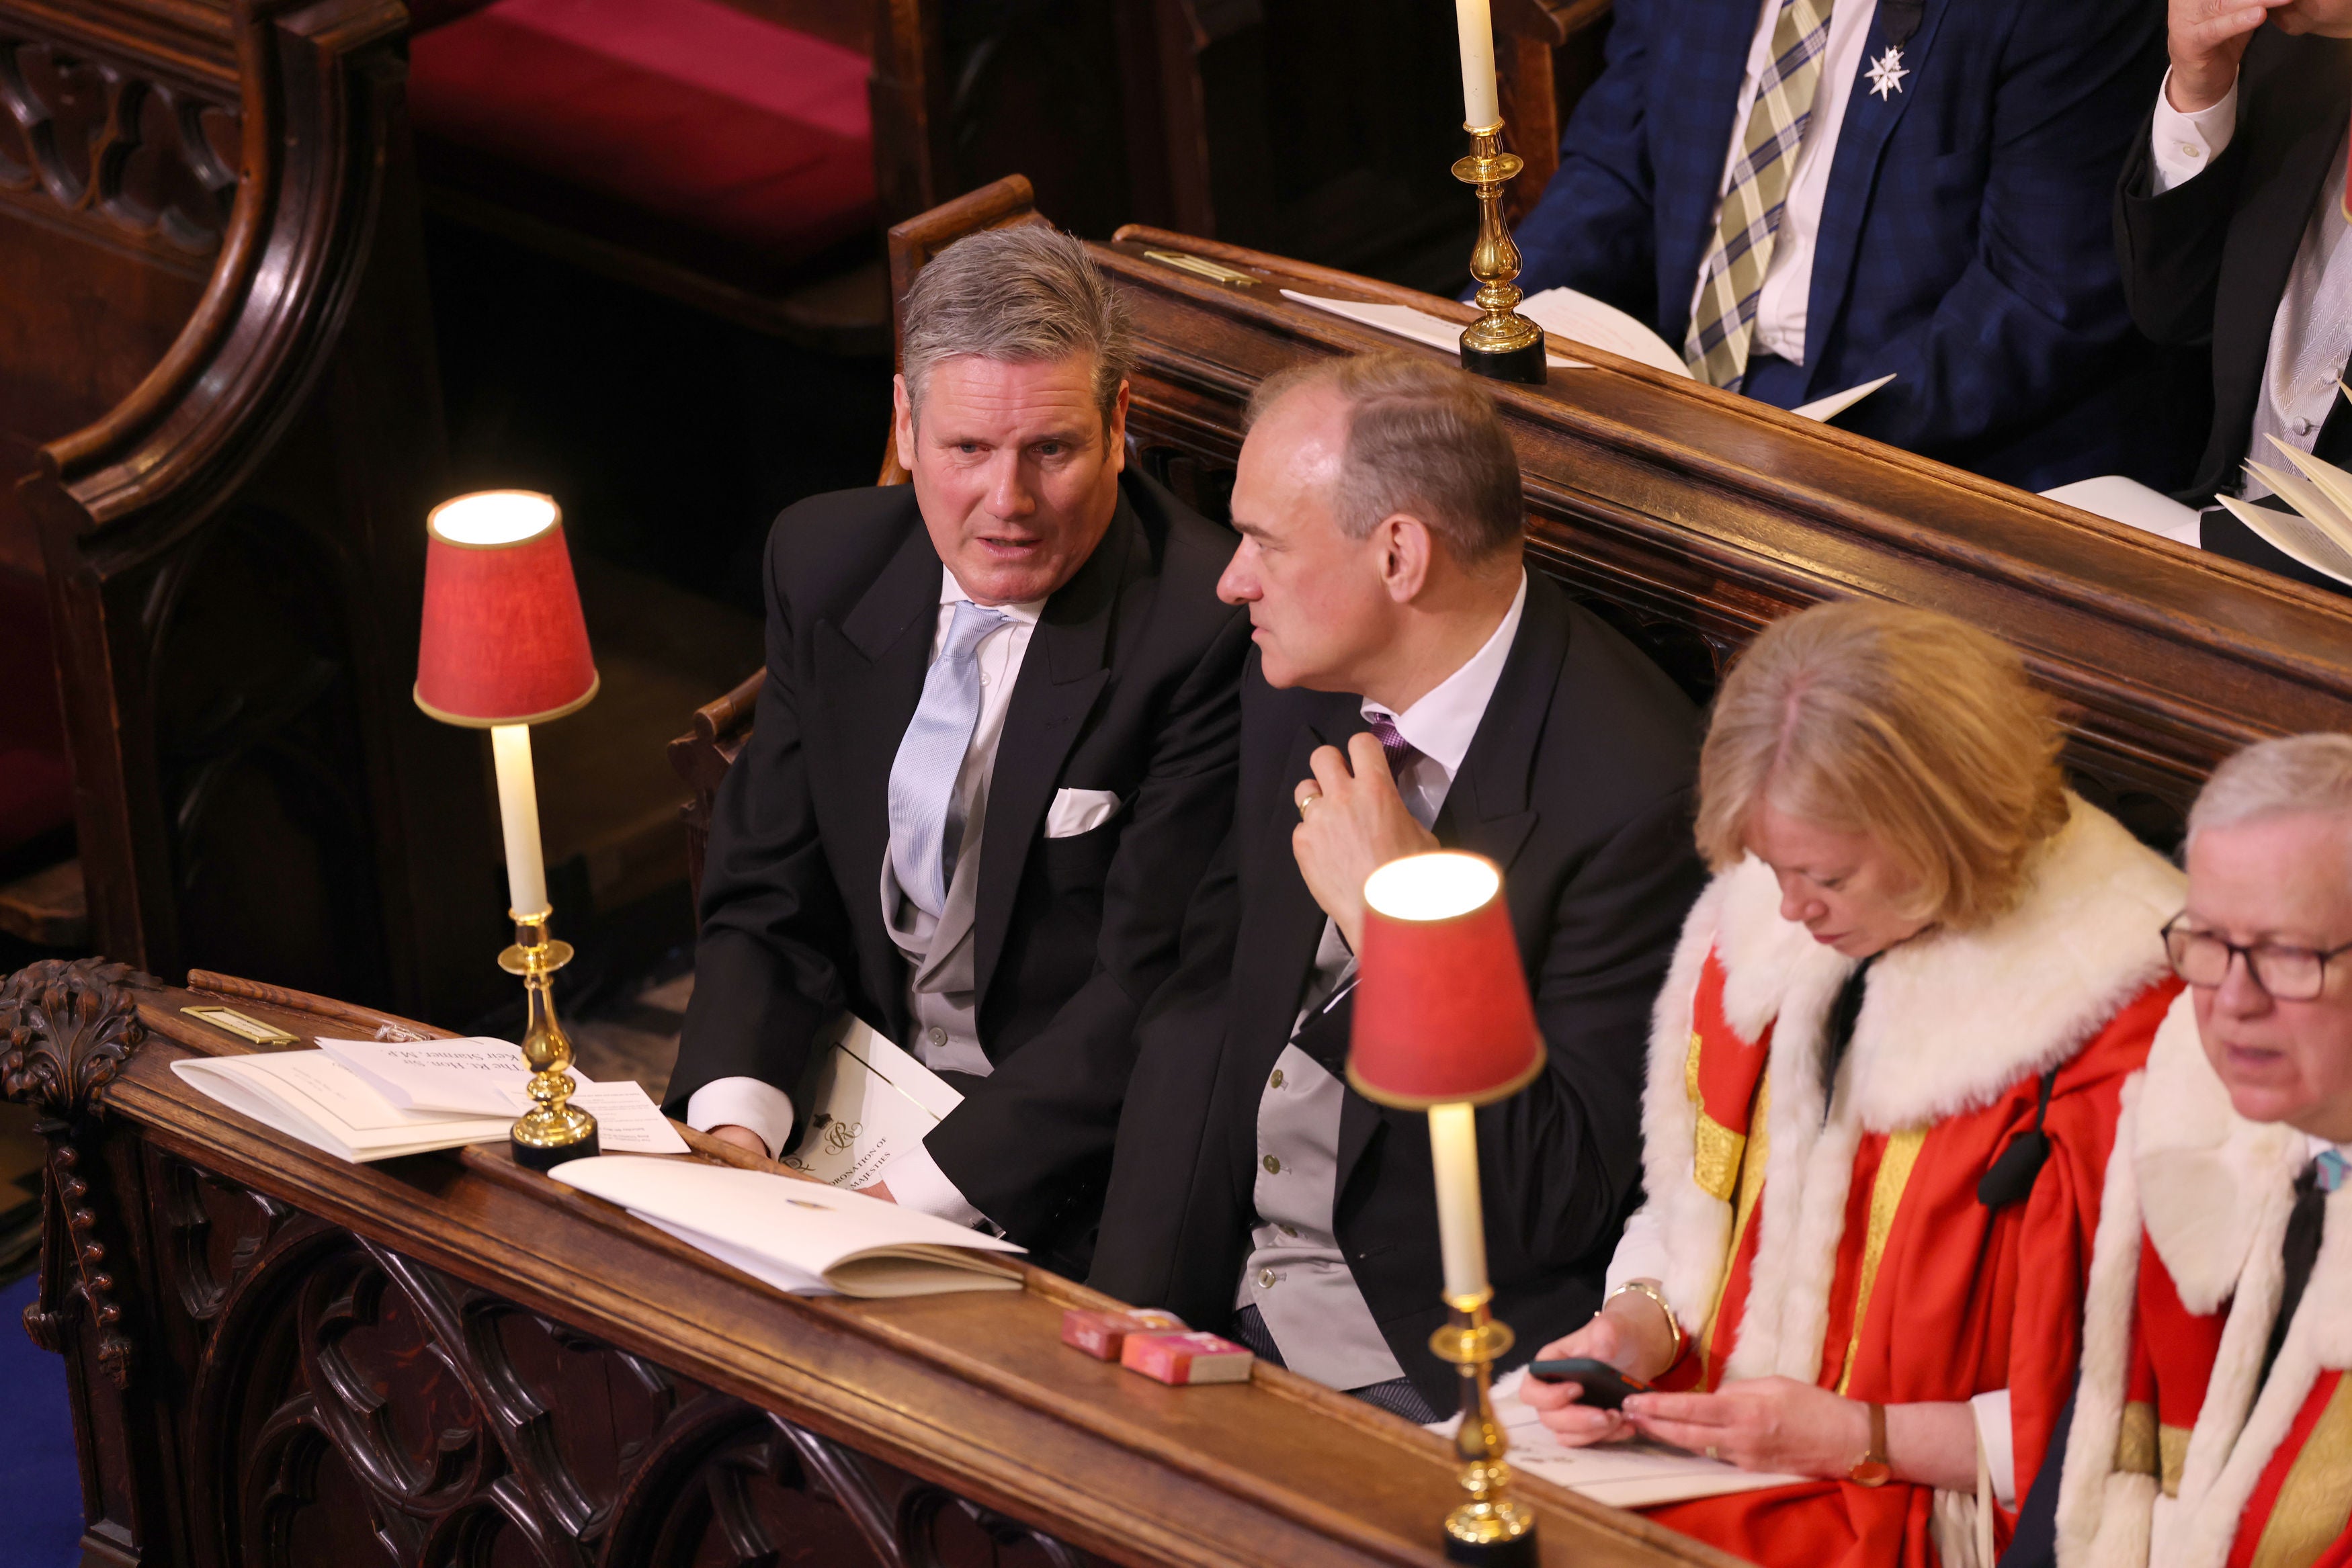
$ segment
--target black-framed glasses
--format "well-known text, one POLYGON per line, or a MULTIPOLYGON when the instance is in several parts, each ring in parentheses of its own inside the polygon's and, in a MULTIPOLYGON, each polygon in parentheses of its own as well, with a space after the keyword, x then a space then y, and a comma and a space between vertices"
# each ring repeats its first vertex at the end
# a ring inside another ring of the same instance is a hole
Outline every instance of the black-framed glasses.
POLYGON ((2161 932, 2171 968, 2181 979, 2193 986, 2215 988, 2225 981, 2233 959, 2243 956, 2252 981, 2276 1001, 2315 1000, 2324 989, 2328 961, 2352 951, 2352 942, 2326 951, 2267 942, 2241 946, 2216 935, 2187 925, 2185 913, 2168 924, 2161 932))

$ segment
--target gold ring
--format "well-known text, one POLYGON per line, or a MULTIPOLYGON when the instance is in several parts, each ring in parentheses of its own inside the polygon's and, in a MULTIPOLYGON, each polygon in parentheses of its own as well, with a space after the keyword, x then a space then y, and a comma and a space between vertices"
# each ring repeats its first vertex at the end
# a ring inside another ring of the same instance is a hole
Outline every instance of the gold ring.
POLYGON ((1323 798, 1320 792, 1300 796, 1296 804, 1302 821, 1307 817, 1309 808, 1323 798))

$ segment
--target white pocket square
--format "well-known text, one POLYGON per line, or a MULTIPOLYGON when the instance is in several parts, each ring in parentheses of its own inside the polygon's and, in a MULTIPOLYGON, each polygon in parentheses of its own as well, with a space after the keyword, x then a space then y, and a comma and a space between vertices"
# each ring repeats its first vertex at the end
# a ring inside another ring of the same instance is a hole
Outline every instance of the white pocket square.
POLYGON ((1049 810, 1045 828, 1046 839, 1073 838, 1100 826, 1117 813, 1122 802, 1115 791, 1064 788, 1056 792, 1049 810))

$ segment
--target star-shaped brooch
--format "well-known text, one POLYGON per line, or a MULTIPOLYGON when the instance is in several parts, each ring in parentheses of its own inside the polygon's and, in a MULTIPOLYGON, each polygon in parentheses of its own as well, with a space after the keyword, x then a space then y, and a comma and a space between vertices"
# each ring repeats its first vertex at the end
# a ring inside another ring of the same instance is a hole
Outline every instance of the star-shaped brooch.
POLYGON ((1902 65, 1902 53, 1899 47, 1889 47, 1883 55, 1871 64, 1866 74, 1871 83, 1871 90, 1884 100, 1892 94, 1902 90, 1902 79, 1911 73, 1902 65))

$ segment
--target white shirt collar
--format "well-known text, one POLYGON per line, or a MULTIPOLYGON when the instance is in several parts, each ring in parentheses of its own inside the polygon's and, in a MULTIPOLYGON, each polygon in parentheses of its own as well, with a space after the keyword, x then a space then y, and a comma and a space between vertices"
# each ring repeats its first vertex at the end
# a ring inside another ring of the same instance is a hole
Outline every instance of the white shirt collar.
MULTIPOLYGON (((1013 620, 1034 624, 1039 621, 1045 599, 1039 599, 992 606, 1013 620)), ((940 602, 943 606, 969 601, 978 603, 958 580, 951 570, 943 562, 940 602)))
POLYGON ((1360 710, 1368 720, 1376 715, 1390 717, 1403 738, 1442 768, 1449 781, 1462 766, 1507 661, 1522 618, 1528 590, 1525 570, 1508 611, 1489 638, 1468 660, 1401 714, 1393 714, 1366 698, 1360 710))

